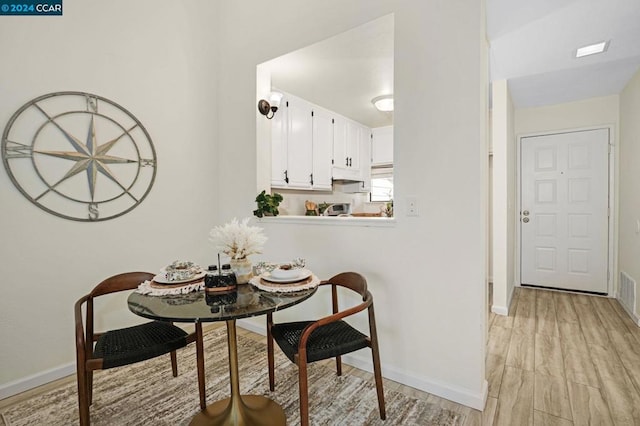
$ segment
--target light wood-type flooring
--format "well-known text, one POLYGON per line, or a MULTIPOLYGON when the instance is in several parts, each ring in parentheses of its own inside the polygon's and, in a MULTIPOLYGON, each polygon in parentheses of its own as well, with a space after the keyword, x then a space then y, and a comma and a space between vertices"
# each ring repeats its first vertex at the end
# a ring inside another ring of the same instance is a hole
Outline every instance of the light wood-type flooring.
POLYGON ((634 323, 615 299, 602 297, 517 287, 508 317, 490 314, 487 354, 487 378, 489 382, 489 407, 495 406, 492 425, 640 425, 640 328, 634 323))
MULTIPOLYGON (((391 381, 385 381, 385 387, 437 403, 449 409, 463 413, 467 417, 464 426, 480 425, 523 426, 615 425, 620 426, 640 426, 640 330, 615 299, 610 298, 521 287, 516 288, 508 317, 489 313, 489 332, 486 355, 486 373, 489 384, 489 395, 484 412, 469 408, 391 381)), ((353 369, 347 373, 370 377, 369 373, 353 369)))
MULTIPOLYGON (((424 399, 465 415, 465 426, 487 425, 514 426, 597 425, 640 426, 640 328, 634 324, 615 299, 601 297, 525 288, 516 288, 508 317, 489 313, 489 331, 486 359, 486 372, 489 385, 489 395, 484 412, 467 407, 386 379, 384 383, 385 389, 400 391, 411 396, 424 399)), ((75 378, 70 377, 1 401, 0 409, 75 378)), ((344 365, 343 374, 351 374, 373 380, 370 373, 344 365)), ((264 336, 238 328, 239 334, 264 342, 264 336)))

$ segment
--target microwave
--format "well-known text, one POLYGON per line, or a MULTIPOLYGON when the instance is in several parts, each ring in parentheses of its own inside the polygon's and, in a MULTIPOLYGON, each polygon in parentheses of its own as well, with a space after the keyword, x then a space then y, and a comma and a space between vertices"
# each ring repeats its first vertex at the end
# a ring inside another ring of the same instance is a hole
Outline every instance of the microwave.
POLYGON ((330 205, 324 212, 324 216, 331 216, 346 215, 351 214, 351 203, 336 203, 330 205))

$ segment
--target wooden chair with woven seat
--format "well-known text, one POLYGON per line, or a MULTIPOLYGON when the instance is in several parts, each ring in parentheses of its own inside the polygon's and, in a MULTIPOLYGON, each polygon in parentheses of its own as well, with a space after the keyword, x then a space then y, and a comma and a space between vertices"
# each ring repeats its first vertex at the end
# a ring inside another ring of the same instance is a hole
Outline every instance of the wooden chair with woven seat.
POLYGON ((128 272, 109 277, 101 282, 88 294, 79 299, 74 305, 77 364, 77 378, 80 426, 90 425, 90 414, 89 407, 92 403, 93 385, 93 371, 123 366, 150 359, 165 354, 170 354, 173 377, 177 376, 176 350, 196 340, 197 352, 198 383, 201 409, 206 408, 206 397, 204 383, 204 367, 202 343, 202 329, 200 323, 196 323, 196 331, 190 334, 169 322, 153 321, 131 327, 101 332, 94 331, 94 299, 100 296, 122 291, 135 289, 141 282, 153 279, 154 274, 146 272, 128 272), (83 322, 83 304, 85 315, 83 322))
POLYGON ((379 353, 372 295, 368 290, 365 277, 355 272, 346 272, 337 275, 326 281, 322 281, 320 285, 331 285, 332 303, 332 315, 313 321, 303 321, 273 324, 273 314, 267 314, 267 340, 269 375, 269 385, 272 392, 275 388, 274 369, 274 340, 289 359, 298 366, 299 374, 300 416, 302 426, 307 426, 309 422, 307 367, 308 363, 336 357, 337 376, 342 375, 341 355, 367 347, 372 350, 373 366, 380 416, 383 421, 386 417, 385 405, 379 353), (338 305, 338 286, 357 292, 362 298, 362 303, 341 311, 338 305), (369 335, 364 334, 345 322, 344 318, 354 315, 365 310, 368 310, 369 335))

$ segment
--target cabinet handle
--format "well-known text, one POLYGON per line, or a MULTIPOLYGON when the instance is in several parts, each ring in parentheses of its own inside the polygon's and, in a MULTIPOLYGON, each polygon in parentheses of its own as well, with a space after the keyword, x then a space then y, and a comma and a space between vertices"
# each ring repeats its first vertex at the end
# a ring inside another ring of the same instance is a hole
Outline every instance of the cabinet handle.
POLYGON ((345 164, 348 168, 349 164, 349 159, 350 158, 346 157, 346 164, 345 164))
POLYGON ((349 162, 348 166, 351 167, 352 165, 352 159, 350 156, 349 161, 349 162))
POLYGON ((310 184, 312 185, 314 184, 313 177, 313 173, 311 173, 310 176, 310 184))
POLYGON ((289 183, 288 172, 286 169, 284 172, 284 176, 285 176, 284 180, 287 184, 289 183))

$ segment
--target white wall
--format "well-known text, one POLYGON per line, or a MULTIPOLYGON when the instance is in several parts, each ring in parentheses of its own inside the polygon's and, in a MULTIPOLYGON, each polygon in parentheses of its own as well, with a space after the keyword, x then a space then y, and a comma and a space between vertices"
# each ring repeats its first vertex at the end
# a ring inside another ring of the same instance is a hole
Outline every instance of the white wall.
POLYGON ((514 131, 514 109, 509 90, 507 80, 492 81, 492 97, 493 105, 492 112, 493 178, 492 182, 493 192, 492 213, 493 247, 492 253, 493 267, 493 292, 492 311, 507 316, 515 282, 515 215, 516 197, 515 193, 516 179, 515 171, 516 155, 516 141, 514 131))
MULTIPOLYGON (((486 50, 482 50, 482 3, 473 0, 437 1, 410 0, 393 2, 381 0, 323 1, 278 0, 270 2, 223 2, 220 35, 220 101, 220 153, 227 161, 221 165, 220 175, 233 177, 233 182, 221 187, 220 200, 225 206, 224 219, 250 214, 256 192, 255 156, 256 150, 256 128, 247 124, 256 119, 256 66, 267 60, 321 40, 388 13, 395 12, 395 154, 396 227, 376 228, 292 224, 272 219, 261 221, 269 237, 264 258, 287 259, 302 255, 317 274, 326 278, 340 271, 355 270, 366 274, 375 300, 384 375, 476 407, 482 407, 485 393, 484 356, 485 315, 487 152, 485 133, 487 118, 486 50), (406 217, 406 196, 417 197, 420 217, 406 217), (264 23, 277 30, 264 39, 264 23)), ((302 306, 277 314, 276 320, 307 315, 327 305, 317 297, 302 306)), ((254 318, 250 324, 263 328, 264 318, 254 318)))
MULTIPOLYGON (((67 90, 91 92, 117 102, 132 112, 148 130, 157 150, 158 172, 154 187, 141 205, 120 218, 98 223, 83 223, 62 219, 47 213, 29 202, 13 185, 4 171, 0 172, 0 277, 0 335, 3 343, 0 352, 0 393, 17 389, 31 377, 52 369, 52 375, 75 370, 73 303, 105 277, 129 270, 155 270, 177 258, 188 258, 206 264, 213 256, 207 239, 209 229, 217 223, 217 193, 218 177, 216 147, 217 116, 215 23, 217 18, 215 1, 177 2, 168 0, 110 1, 65 0, 63 17, 4 17, 0 26, 0 49, 3 53, 0 75, 0 122, 3 126, 18 108, 36 96, 51 92, 67 90)), ((137 319, 122 300, 109 304, 109 318, 124 324, 128 318, 137 319)))
MULTIPOLYGON (((2 67, 0 119, 4 123, 20 105, 39 94, 59 90, 86 90, 112 99, 132 110, 152 134, 158 153, 158 176, 153 191, 139 207, 123 217, 103 223, 77 223, 50 216, 27 202, 1 173, 2 291, 0 321, 3 341, 13 342, 0 352, 0 386, 51 369, 67 368, 74 363, 72 305, 104 276, 130 269, 154 270, 176 258, 189 258, 206 265, 214 256, 205 238, 211 226, 232 218, 252 215, 257 184, 256 125, 258 118, 256 103, 256 64, 336 34, 390 12, 395 12, 395 59, 396 227, 384 228, 301 225, 262 221, 269 239, 264 258, 281 260, 303 255, 321 278, 348 269, 366 274, 375 299, 384 375, 475 407, 482 407, 486 396, 484 365, 486 314, 486 128, 487 81, 483 2, 468 0, 402 0, 313 1, 309 0, 172 2, 167 0, 112 1, 108 2, 67 0, 63 18, 13 18, 4 20, 0 32, 3 60, 13 67, 2 67), (406 217, 406 196, 417 197, 420 217, 406 217), (183 202, 171 203, 177 193, 183 202), (264 26, 274 30, 265 37, 264 26)), ((282 318, 317 311, 327 304, 317 298, 276 316, 282 318)), ((118 322, 130 316, 122 300, 109 306, 118 322)), ((265 318, 255 318, 251 324, 262 326, 265 318)))
MULTIPOLYGON (((620 96, 620 133, 619 158, 619 270, 628 274, 638 283, 640 283, 640 236, 636 228, 636 223, 640 218, 640 169, 635 162, 640 159, 640 72, 638 72, 626 86, 620 96)), ((640 289, 639 287, 636 301, 635 312, 637 316, 640 312, 640 289)))
POLYGON ((516 109, 515 114, 515 131, 516 135, 556 130, 572 129, 605 125, 617 125, 619 114, 619 99, 617 95, 593 98, 586 100, 541 107, 516 109))
MULTIPOLYGON (((612 130, 611 142, 614 146, 613 155, 613 184, 609 191, 614 198, 613 209, 614 213, 618 211, 617 202, 618 181, 616 168, 618 163, 619 151, 615 148, 618 144, 619 106, 619 95, 610 95, 612 96, 599 97, 573 102, 541 107, 516 109, 514 123, 516 138, 523 135, 556 131, 610 126, 612 130)), ((617 254, 614 248, 612 261, 614 279, 617 283, 617 254)), ((618 233, 615 221, 610 234, 611 238, 617 238, 618 233)), ((519 283, 519 264, 516 264, 516 278, 519 283)))

